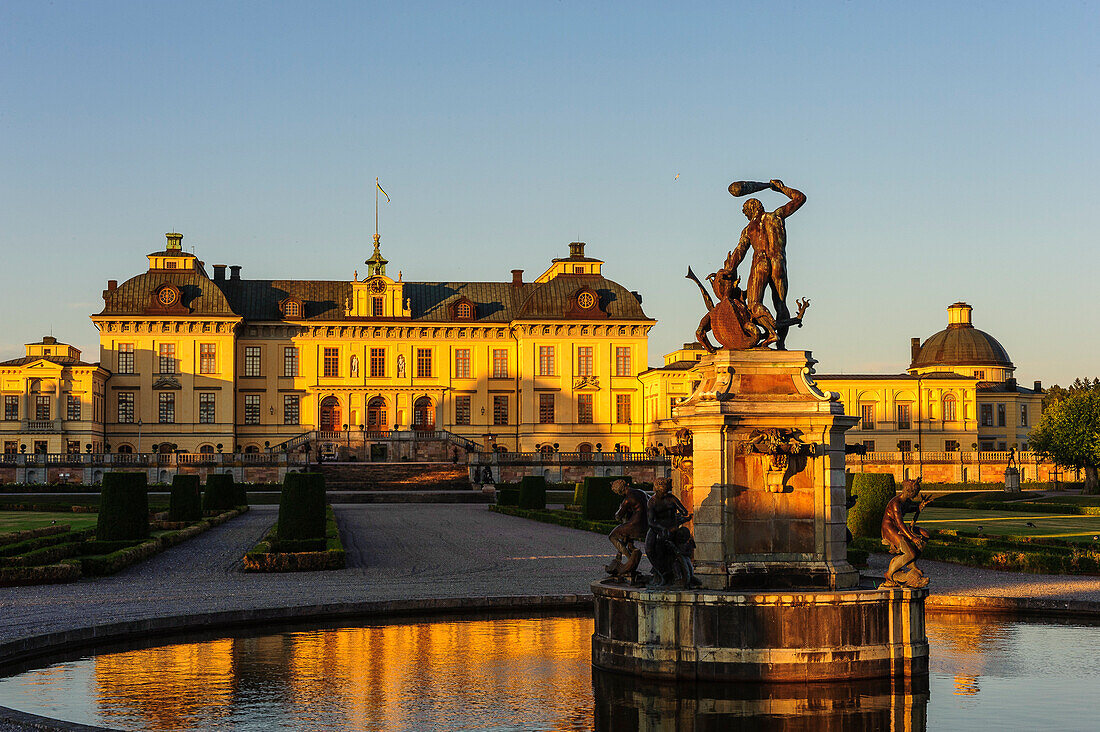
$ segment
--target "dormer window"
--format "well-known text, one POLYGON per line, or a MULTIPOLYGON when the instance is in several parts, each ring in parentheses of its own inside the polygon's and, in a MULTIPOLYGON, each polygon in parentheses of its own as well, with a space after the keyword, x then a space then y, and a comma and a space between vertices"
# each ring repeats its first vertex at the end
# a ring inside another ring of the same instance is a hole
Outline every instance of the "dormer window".
POLYGON ((176 269, 177 265, 176 261, 172 260, 168 260, 165 264, 165 268, 168 269, 176 269))
POLYGON ((294 298, 288 298, 280 304, 283 317, 287 319, 297 319, 302 317, 303 309, 302 303, 298 300, 294 298))
POLYGON ((474 320, 477 316, 477 312, 474 303, 467 298, 463 297, 452 304, 451 311, 453 319, 458 320, 474 320))

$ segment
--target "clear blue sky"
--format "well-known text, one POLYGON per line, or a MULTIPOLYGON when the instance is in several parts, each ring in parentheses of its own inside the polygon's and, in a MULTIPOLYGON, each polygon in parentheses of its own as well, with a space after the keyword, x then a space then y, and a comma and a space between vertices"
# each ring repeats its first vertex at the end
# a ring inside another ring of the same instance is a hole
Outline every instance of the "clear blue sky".
MULTIPOLYGON (((973 304, 975 325, 995 335, 1013 356, 1021 381, 1061 382, 1099 373, 1097 282, 1100 176, 1100 8, 1092 3, 447 3, 288 3, 10 2, 0 5, 0 240, 2 248, 0 357, 22 355, 22 344, 50 331, 98 358, 97 336, 86 316, 100 309, 105 282, 138 274, 167 231, 179 231, 206 263, 242 264, 244 277, 347 279, 370 253, 375 175, 393 198, 382 210, 383 252, 407 280, 507 280, 513 267, 535 276, 573 240, 585 240, 610 277, 643 294, 646 312, 660 321, 651 338, 650 362, 692 336, 703 309, 696 287, 682 277, 689 263, 701 275, 716 270, 744 224, 740 203, 725 191, 731 180, 780 178, 807 193, 808 203, 788 223, 791 296, 812 298, 805 327, 792 333, 790 347, 813 350, 821 372, 899 372, 908 365, 910 336, 926 337, 946 325, 946 305, 959 299, 973 304)), ((764 193, 769 209, 782 202, 777 193, 764 193)))

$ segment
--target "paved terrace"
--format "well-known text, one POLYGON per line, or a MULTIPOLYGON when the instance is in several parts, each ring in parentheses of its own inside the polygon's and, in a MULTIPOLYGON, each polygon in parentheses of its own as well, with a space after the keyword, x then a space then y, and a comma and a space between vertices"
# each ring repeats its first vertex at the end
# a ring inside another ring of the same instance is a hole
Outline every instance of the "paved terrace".
MULTIPOLYGON (((247 574, 240 572, 240 558, 276 519, 277 506, 256 506, 248 513, 117 575, 65 584, 0 589, 0 643, 42 633, 159 616, 258 608, 425 598, 588 594, 589 581, 600 576, 611 547, 602 535, 495 514, 480 505, 384 504, 336 506, 348 555, 348 568, 340 571, 279 574, 247 574)), ((934 594, 948 594, 1100 601, 1100 577, 1047 576, 993 571, 924 561, 934 594)), ((871 561, 879 576, 886 557, 877 555, 871 561)))

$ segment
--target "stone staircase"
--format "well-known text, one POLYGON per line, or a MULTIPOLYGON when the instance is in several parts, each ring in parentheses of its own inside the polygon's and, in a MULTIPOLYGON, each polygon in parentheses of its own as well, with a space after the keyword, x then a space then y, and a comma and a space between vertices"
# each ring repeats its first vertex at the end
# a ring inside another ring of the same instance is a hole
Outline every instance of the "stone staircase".
POLYGON ((489 502, 490 497, 471 485, 468 478, 468 469, 464 464, 442 463, 378 463, 328 462, 318 466, 326 480, 326 488, 332 502, 372 503, 381 502, 430 502, 451 503, 489 502))

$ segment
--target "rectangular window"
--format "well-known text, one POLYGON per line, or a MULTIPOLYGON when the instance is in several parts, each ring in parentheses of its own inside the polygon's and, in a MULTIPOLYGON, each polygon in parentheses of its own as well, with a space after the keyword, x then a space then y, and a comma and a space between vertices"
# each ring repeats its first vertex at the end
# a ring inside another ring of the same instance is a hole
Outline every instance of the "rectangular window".
POLYGON ((912 445, 910 440, 899 440, 898 445, 899 451, 904 452, 912 452, 912 445))
POLYGON ((258 346, 245 346, 244 376, 249 377, 256 377, 261 376, 261 348, 258 346))
POLYGON ((216 344, 205 343, 199 345, 200 352, 199 361, 199 374, 213 374, 217 373, 216 352, 216 344))
POLYGON ((993 427, 993 408, 991 404, 980 404, 980 422, 981 426, 993 427))
POLYGON ((117 421, 120 423, 134 423, 135 405, 135 394, 132 392, 120 392, 118 395, 118 408, 117 421))
POLYGON ((994 443, 991 441, 981 441, 979 444, 979 450, 983 452, 988 452, 993 451, 994 447, 994 443))
POLYGON ((36 396, 35 411, 35 420, 40 421, 49 420, 51 419, 50 398, 49 396, 36 396))
POLYGON ((907 430, 911 429, 911 405, 907 404, 898 404, 896 407, 896 419, 897 423, 896 428, 899 430, 907 430))
POLYGON ((1002 403, 1003 404, 997 404, 997 427, 1005 427, 1007 422, 1006 415, 1006 405, 1002 403))
POLYGON ((493 349, 493 378, 502 379, 509 378, 508 359, 508 353, 506 349, 493 349))
POLYGON ((616 394, 616 423, 621 424, 626 424, 631 422, 631 394, 616 394))
POLYGON ((552 393, 539 393, 539 424, 553 424, 555 420, 555 395, 552 393))
POLYGON ((379 317, 383 316, 384 307, 383 304, 383 297, 372 297, 372 317, 379 317))
POLYGON ((159 346, 159 374, 176 374, 175 344, 171 343, 161 343, 159 346))
POLYGON ((158 406, 158 419, 160 423, 165 424, 175 423, 175 392, 163 391, 159 393, 158 406))
POLYGON ((468 395, 461 395, 456 397, 455 402, 455 425, 470 425, 471 421, 471 397, 468 395))
POLYGON ((244 400, 244 424, 252 425, 256 425, 260 423, 260 394, 246 394, 244 400))
POLYGON ((43 454, 47 453, 48 449, 48 441, 39 441, 35 440, 34 443, 34 448, 33 452, 37 454, 43 454))
POLYGON ((616 358, 615 367, 615 376, 632 376, 631 363, 631 347, 615 347, 616 358))
POLYGON ((875 405, 871 404, 863 404, 861 407, 861 429, 866 430, 874 430, 875 426, 874 411, 875 405))
POLYGON ((18 453, 18 441, 4 441, 4 454, 14 454, 18 453))
POLYGON ((385 377, 385 348, 370 348, 370 376, 373 378, 381 378, 385 377))
POLYGON ((983 380, 985 379, 985 370, 974 370, 974 376, 976 379, 983 380))
POLYGON ((334 378, 339 376, 339 349, 334 347, 327 347, 323 349, 323 376, 326 377, 334 378))
POLYGON ((669 416, 672 417, 674 407, 679 403, 680 399, 679 397, 671 397, 669 403, 669 416))
POLYGON ((954 440, 945 440, 945 452, 958 452, 960 447, 959 441, 954 440))
POLYGON ((69 395, 67 399, 67 420, 72 421, 79 421, 81 418, 81 400, 79 396, 73 395, 69 395))
POLYGON ((998 442, 997 449, 997 450, 1002 452, 1007 451, 1007 443, 1005 442, 998 442))
POLYGON ((944 398, 943 405, 943 421, 956 421, 957 417, 957 407, 955 397, 944 398))
POLYGON ((508 425, 509 400, 507 395, 498 395, 493 395, 493 423, 495 426, 508 425))
POLYGON ((284 425, 296 425, 300 423, 300 402, 299 395, 284 395, 284 425))
POLYGON ((80 453, 80 442, 77 440, 68 440, 66 443, 66 447, 67 453, 71 455, 80 453))
POLYGON ((299 359, 298 348, 293 346, 284 346, 283 376, 290 378, 299 376, 299 359))
POLYGON ((134 344, 130 343, 118 344, 117 361, 117 372, 121 374, 133 374, 135 366, 134 355, 134 344))
POLYGON ((470 368, 470 349, 456 349, 455 354, 455 378, 461 378, 465 379, 470 378, 471 369, 470 368))
POLYGON ((867 452, 875 452, 875 440, 864 440, 862 444, 867 452))
POLYGON ((431 378, 432 374, 432 354, 431 349, 423 348, 416 349, 417 375, 418 378, 431 378))
POLYGON ((19 398, 18 395, 5 395, 4 400, 4 420, 19 420, 19 415, 18 402, 19 398))
POLYGON ((593 395, 588 393, 577 394, 577 420, 579 424, 593 424, 593 395))
POLYGON ((582 346, 577 348, 577 376, 584 377, 589 377, 593 376, 593 348, 589 346, 585 347, 582 346))
POLYGON ((555 373, 555 355, 553 346, 539 346, 538 351, 539 355, 538 368, 538 376, 553 376, 555 373))
POLYGON ((216 420, 216 410, 215 393, 209 392, 203 392, 199 394, 199 406, 198 421, 202 424, 214 424, 216 420))
POLYGON ((1026 404, 1020 405, 1020 427, 1029 427, 1028 412, 1028 407, 1026 404))

